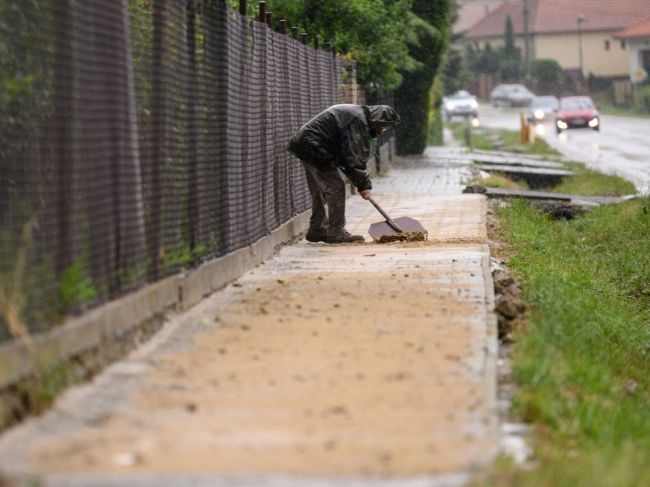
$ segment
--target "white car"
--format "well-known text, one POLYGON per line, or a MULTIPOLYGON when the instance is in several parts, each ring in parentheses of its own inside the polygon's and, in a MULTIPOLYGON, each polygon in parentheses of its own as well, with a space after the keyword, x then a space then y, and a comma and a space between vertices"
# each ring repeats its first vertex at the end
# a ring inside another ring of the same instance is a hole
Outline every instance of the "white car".
POLYGON ((446 120, 449 121, 454 117, 478 118, 478 102, 476 98, 466 91, 461 90, 451 95, 443 98, 443 107, 446 120))

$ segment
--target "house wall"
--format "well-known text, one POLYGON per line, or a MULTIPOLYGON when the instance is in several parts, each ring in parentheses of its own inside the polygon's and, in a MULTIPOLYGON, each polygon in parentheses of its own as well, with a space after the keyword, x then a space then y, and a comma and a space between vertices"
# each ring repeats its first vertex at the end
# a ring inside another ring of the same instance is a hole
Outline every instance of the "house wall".
MULTIPOLYGON (((504 40, 502 35, 501 37, 476 40, 470 42, 477 46, 481 49, 484 49, 486 44, 489 43, 494 51, 504 46, 504 40)), ((516 36, 514 40, 515 41, 515 45, 520 51, 523 58, 524 54, 524 44, 523 37, 516 36)))
MULTIPOLYGON (((598 76, 613 77, 625 77, 631 74, 631 66, 630 41, 626 41, 623 49, 620 39, 614 39, 615 30, 606 32, 582 32, 583 69, 585 78, 591 73, 598 76), (605 41, 609 41, 609 49, 606 49, 605 41)), ((531 59, 554 59, 565 69, 579 69, 579 37, 577 33, 558 33, 556 34, 537 34, 531 35, 531 59)), ((503 36, 491 38, 475 39, 469 41, 483 50, 488 42, 495 51, 504 45, 503 36)), ((515 44, 524 55, 524 41, 523 36, 515 36, 515 44)))
MULTIPOLYGON (((611 77, 618 76, 628 76, 630 72, 630 58, 627 44, 622 49, 621 41, 613 37, 615 32, 582 32, 583 72, 586 77, 591 73, 595 75, 611 77), (605 41, 609 41, 609 51, 605 47, 605 41)), ((536 34, 534 38, 536 58, 548 58, 557 60, 564 69, 573 68, 579 68, 579 37, 577 33, 569 33, 567 34, 536 34)))

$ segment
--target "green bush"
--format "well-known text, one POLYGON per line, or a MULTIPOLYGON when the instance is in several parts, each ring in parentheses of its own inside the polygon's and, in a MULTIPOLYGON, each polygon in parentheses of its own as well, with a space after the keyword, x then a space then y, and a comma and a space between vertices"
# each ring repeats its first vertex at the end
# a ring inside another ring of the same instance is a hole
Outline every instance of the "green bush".
POLYGON ((611 78, 601 76, 597 76, 592 73, 590 73, 588 77, 588 83, 590 91, 595 92, 599 92, 611 90, 613 85, 613 82, 611 78))
POLYGON ((537 91, 541 93, 552 93, 559 94, 566 83, 566 76, 562 68, 558 62, 552 59, 534 59, 530 63, 531 76, 535 82, 537 91))
POLYGON ((644 109, 649 113, 650 113, 650 85, 648 85, 644 87, 642 97, 644 109))

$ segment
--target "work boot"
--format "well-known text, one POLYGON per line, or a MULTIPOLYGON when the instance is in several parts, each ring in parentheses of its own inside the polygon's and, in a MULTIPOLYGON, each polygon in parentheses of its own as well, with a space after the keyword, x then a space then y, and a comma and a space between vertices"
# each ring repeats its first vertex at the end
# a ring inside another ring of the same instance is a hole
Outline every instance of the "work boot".
POLYGON ((357 243, 362 242, 366 239, 361 235, 353 235, 346 231, 341 232, 343 233, 327 237, 326 242, 330 244, 347 243, 357 243))
POLYGON ((305 238, 309 242, 325 242, 327 241, 327 237, 326 233, 322 232, 314 232, 308 231, 305 238))

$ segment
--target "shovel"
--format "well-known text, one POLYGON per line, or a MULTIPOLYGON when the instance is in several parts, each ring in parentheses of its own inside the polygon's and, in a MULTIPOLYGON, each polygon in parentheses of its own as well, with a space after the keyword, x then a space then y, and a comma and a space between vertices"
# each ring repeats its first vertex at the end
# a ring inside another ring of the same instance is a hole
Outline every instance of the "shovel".
POLYGON ((389 216, 372 198, 367 198, 383 217, 385 221, 371 224, 369 228, 368 232, 373 239, 378 242, 407 241, 427 240, 427 231, 418 221, 409 217, 400 217, 393 220, 389 216))

